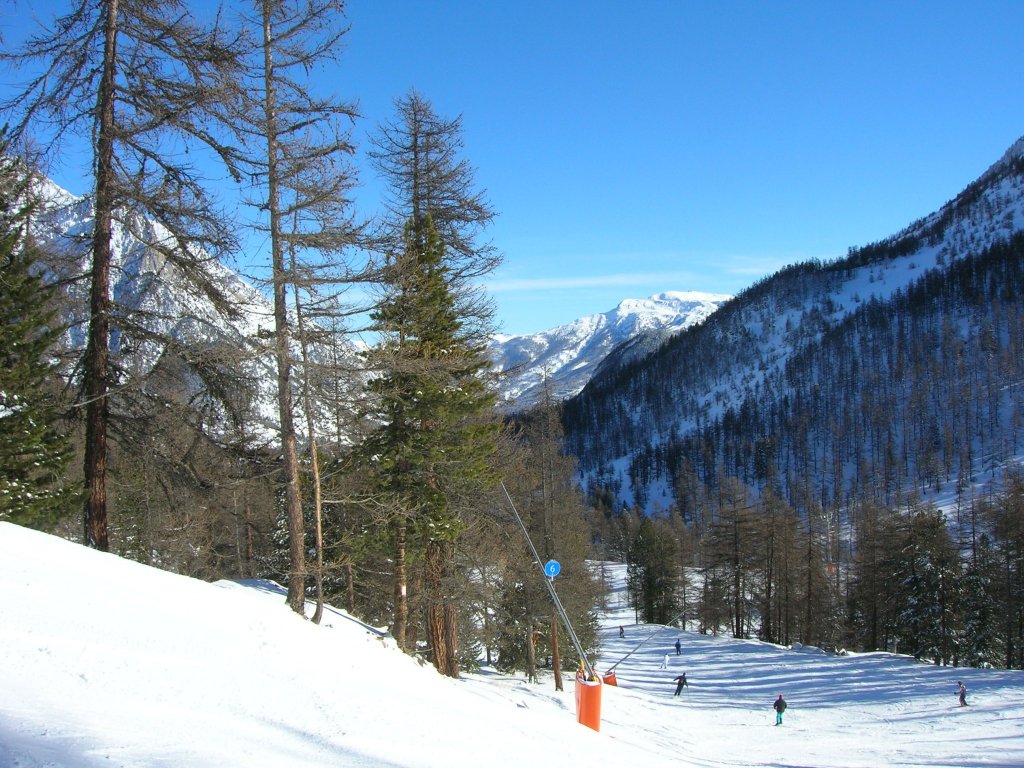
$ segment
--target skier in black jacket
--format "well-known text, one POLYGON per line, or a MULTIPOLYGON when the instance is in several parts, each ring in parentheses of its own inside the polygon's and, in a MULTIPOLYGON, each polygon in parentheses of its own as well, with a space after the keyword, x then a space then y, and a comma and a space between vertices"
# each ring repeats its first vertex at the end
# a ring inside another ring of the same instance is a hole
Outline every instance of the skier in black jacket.
POLYGON ((782 694, 780 693, 777 700, 774 702, 773 707, 776 712, 776 721, 775 725, 777 726, 782 724, 783 714, 787 707, 787 703, 784 699, 782 694))
POLYGON ((679 696, 681 692, 684 687, 688 687, 688 681, 687 683, 686 673, 684 673, 679 676, 673 679, 678 683, 675 690, 674 696, 679 696))

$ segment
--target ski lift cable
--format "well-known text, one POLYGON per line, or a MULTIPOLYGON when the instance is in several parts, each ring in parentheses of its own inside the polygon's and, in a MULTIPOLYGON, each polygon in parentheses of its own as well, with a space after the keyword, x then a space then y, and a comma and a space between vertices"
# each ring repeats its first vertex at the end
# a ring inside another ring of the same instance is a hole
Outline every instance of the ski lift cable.
POLYGON ((544 580, 554 605, 562 620, 578 653, 581 663, 584 667, 589 679, 595 679, 596 675, 569 620, 560 600, 553 586, 553 579, 545 573, 544 566, 523 522, 507 489, 502 481, 500 483, 514 515, 528 544, 535 561, 545 575, 544 580))
MULTIPOLYGON (((627 659, 649 641, 659 634, 664 630, 670 628, 662 626, 657 628, 652 632, 633 649, 608 669, 605 674, 610 674, 616 667, 627 659)), ((670 620, 669 624, 675 623, 678 619, 682 617, 685 611, 680 613, 670 620)))

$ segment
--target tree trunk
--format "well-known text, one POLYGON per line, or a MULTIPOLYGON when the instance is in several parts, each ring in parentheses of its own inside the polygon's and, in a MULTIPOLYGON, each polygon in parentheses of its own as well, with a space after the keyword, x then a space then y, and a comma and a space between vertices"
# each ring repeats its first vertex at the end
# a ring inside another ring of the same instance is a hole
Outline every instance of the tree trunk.
POLYGON ((251 514, 248 497, 244 503, 245 529, 245 577, 254 579, 255 573, 256 549, 255 544, 255 527, 251 520, 251 514))
POLYGON ((293 247, 290 251, 290 263, 293 280, 293 292, 296 320, 301 350, 304 376, 303 399, 303 408, 308 436, 315 531, 315 563, 314 576, 316 605, 312 621, 318 625, 322 618, 324 602, 323 589, 323 550, 322 493, 316 426, 314 416, 311 390, 312 386, 310 372, 312 367, 301 299, 300 288, 297 282, 298 266, 293 247))
POLYGON ((323 538, 321 481, 318 463, 318 456, 317 445, 313 430, 312 415, 308 416, 310 435, 310 458, 312 467, 313 499, 315 522, 315 545, 316 549, 315 562, 315 578, 316 606, 312 621, 319 624, 322 617, 324 603, 323 588, 323 538))
POLYGON ((450 575, 452 560, 454 556, 454 543, 441 540, 429 540, 426 550, 427 622, 428 640, 433 652, 434 663, 439 672, 450 677, 459 678, 459 671, 457 657, 457 637, 456 608, 448 592, 447 580, 450 575))
POLYGON ((813 645, 813 637, 811 627, 813 614, 812 607, 814 596, 813 571, 813 545, 812 532, 809 525, 808 534, 808 541, 806 565, 807 580, 806 585, 805 610, 804 627, 802 638, 802 642, 806 645, 813 645))
POLYGON ((277 109, 272 51, 271 2, 263 0, 264 97, 265 123, 267 130, 267 170, 268 192, 267 207, 269 216, 272 259, 273 302, 274 306, 278 401, 281 445, 285 483, 290 558, 287 603, 296 612, 304 615, 305 601, 305 535, 300 493, 298 465, 291 391, 290 337, 286 298, 287 278, 285 270, 280 204, 277 123, 275 116, 277 109))
POLYGON ((527 680, 532 683, 537 683, 536 654, 536 641, 532 619, 527 619, 527 680))
POLYGON ((444 620, 441 592, 442 573, 443 565, 439 548, 439 542, 431 541, 427 543, 426 558, 427 614, 427 624, 428 642, 431 649, 433 662, 437 670, 443 674, 448 665, 447 652, 447 647, 445 643, 444 620))
POLYGON ((394 596, 394 617, 392 629, 392 634, 399 648, 407 651, 408 594, 407 549, 407 527, 404 521, 400 521, 396 529, 395 552, 394 596))
POLYGON ((346 605, 347 609, 350 614, 355 614, 355 599, 354 576, 354 571, 351 557, 344 564, 344 569, 346 585, 346 605))
MULTIPOLYGON (((407 601, 408 605, 407 615, 415 617, 423 614, 422 606, 424 590, 423 585, 423 568, 415 569, 415 576, 409 581, 407 601)), ((407 621, 406 640, 407 648, 415 650, 419 641, 418 633, 420 622, 416 621, 407 621)))
POLYGON ((560 655, 558 631, 558 617, 557 612, 552 614, 551 623, 552 659, 552 663, 554 674, 555 690, 560 691, 564 690, 563 684, 560 655))
POLYGON ((443 604, 444 626, 444 639, 446 650, 446 667, 443 673, 452 678, 459 678, 460 672, 457 653, 458 649, 458 639, 457 608, 454 601, 450 596, 446 596, 443 604))
POLYGON ((106 490, 107 430, 108 421, 107 372, 109 353, 110 274, 113 206, 113 155, 115 63, 118 23, 118 0, 107 0, 103 69, 98 98, 98 119, 96 161, 95 221, 92 248, 92 266, 88 339, 85 357, 84 390, 86 407, 84 473, 86 489, 84 516, 84 540, 86 545, 104 551, 109 550, 106 490))

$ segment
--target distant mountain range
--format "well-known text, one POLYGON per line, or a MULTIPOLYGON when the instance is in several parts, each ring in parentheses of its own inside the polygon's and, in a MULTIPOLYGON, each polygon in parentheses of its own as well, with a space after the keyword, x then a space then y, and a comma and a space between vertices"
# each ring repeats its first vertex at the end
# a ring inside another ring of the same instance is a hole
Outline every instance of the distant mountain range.
MULTIPOLYGON (((202 376, 186 376, 177 384, 192 402, 204 400, 212 385, 220 390, 221 404, 211 407, 243 410, 262 440, 271 441, 277 424, 276 365, 268 340, 274 327, 272 304, 253 284, 226 266, 199 254, 218 294, 214 296, 143 240, 158 242, 170 236, 157 222, 135 218, 133 228, 142 240, 120 221, 114 220, 110 294, 113 301, 110 346, 119 388, 130 380, 143 389, 155 368, 182 353, 212 368, 221 368, 221 382, 202 381, 202 376), (232 385, 228 380, 245 383, 245 387, 232 385), (225 403, 233 392, 235 403, 225 403)), ((47 255, 48 266, 65 286, 64 320, 68 326, 67 346, 72 349, 85 347, 89 283, 81 278, 90 271, 90 248, 94 211, 91 199, 77 196, 44 179, 35 190, 42 202, 33 226, 33 237, 47 255)))
MULTIPOLYGON (((199 294, 179 270, 131 234, 120 223, 115 223, 111 293, 123 319, 128 311, 143 319, 150 342, 143 344, 116 321, 111 341, 113 353, 136 357, 134 368, 151 365, 165 352, 153 339, 164 336, 191 345, 225 344, 240 352, 243 360, 238 373, 258 395, 249 405, 262 429, 273 430, 276 423, 275 366, 271 352, 266 347, 266 336, 273 328, 273 313, 269 300, 247 280, 226 266, 211 263, 207 266, 219 273, 218 284, 234 310, 230 315, 216 310, 209 297, 199 294)), ((690 292, 665 292, 646 299, 626 299, 612 310, 529 336, 497 336, 486 351, 494 366, 502 406, 506 411, 528 408, 541 400, 546 387, 553 400, 563 400, 578 393, 614 349, 620 354, 646 352, 676 331, 704 321, 729 296, 690 292)), ((76 197, 45 180, 38 191, 45 203, 33 233, 40 244, 61 256, 55 262, 67 275, 87 272, 93 211, 90 199, 76 197)), ((66 315, 70 328, 68 342, 71 347, 83 347, 88 288, 84 282, 69 281, 66 315)), ((151 237, 159 237, 158 225, 148 222, 144 225, 151 237)))
POLYGON ((510 410, 527 408, 544 400, 545 396, 556 402, 578 394, 612 351, 643 338, 643 349, 633 349, 634 353, 646 353, 675 332, 702 322, 731 297, 725 295, 694 292, 664 292, 645 299, 626 299, 612 310, 582 318, 568 324, 530 335, 496 337, 488 349, 488 355, 494 364, 504 407, 510 410))
MULTIPOLYGON (((553 399, 562 400, 578 393, 612 350, 643 336, 646 348, 674 332, 701 322, 730 296, 690 292, 665 292, 646 299, 626 299, 612 310, 528 336, 497 336, 486 352, 494 364, 503 408, 511 410, 528 407, 541 400, 546 384, 553 399)), ((221 286, 238 311, 231 319, 216 311, 207 299, 195 293, 178 272, 121 226, 115 223, 113 298, 148 315, 154 332, 174 336, 196 335, 230 340, 235 345, 250 346, 273 325, 272 307, 265 296, 239 274, 222 265, 210 265, 221 273, 221 286)), ((47 205, 34 233, 42 244, 70 256, 74 263, 84 266, 88 257, 86 243, 92 227, 92 207, 89 199, 76 197, 48 181, 39 189, 47 205)), ((275 420, 272 387, 263 387, 259 409, 267 423, 275 420)), ((86 305, 85 292, 78 290, 68 308, 81 322, 86 305)), ((266 369, 256 378, 268 384, 274 380, 269 355, 258 366, 266 369)), ((84 344, 82 324, 72 325, 71 344, 84 344)), ((115 352, 121 339, 113 339, 115 352)))

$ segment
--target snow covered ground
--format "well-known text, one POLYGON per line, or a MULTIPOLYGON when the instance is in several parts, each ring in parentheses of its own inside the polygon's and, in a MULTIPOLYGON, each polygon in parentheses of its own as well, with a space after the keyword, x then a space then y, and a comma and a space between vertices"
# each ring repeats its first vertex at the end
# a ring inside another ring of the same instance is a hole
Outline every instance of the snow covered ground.
POLYGON ((487 670, 453 681, 397 651, 386 638, 340 611, 328 611, 319 627, 289 612, 280 591, 272 584, 203 583, 150 568, 2 522, 0 532, 0 768, 193 767, 414 766, 418 767, 605 766, 843 766, 1024 766, 1024 672, 938 668, 887 654, 828 655, 813 649, 791 649, 632 623, 632 612, 622 603, 621 567, 612 566, 611 610, 602 615, 603 653, 597 669, 615 668, 619 687, 603 687, 601 731, 576 724, 571 682, 564 693, 487 670), (771 703, 782 692, 790 703, 783 727, 775 727, 771 703), (685 670, 691 686, 675 699, 672 678, 685 670), (970 706, 957 707, 956 680, 967 682, 970 706))

